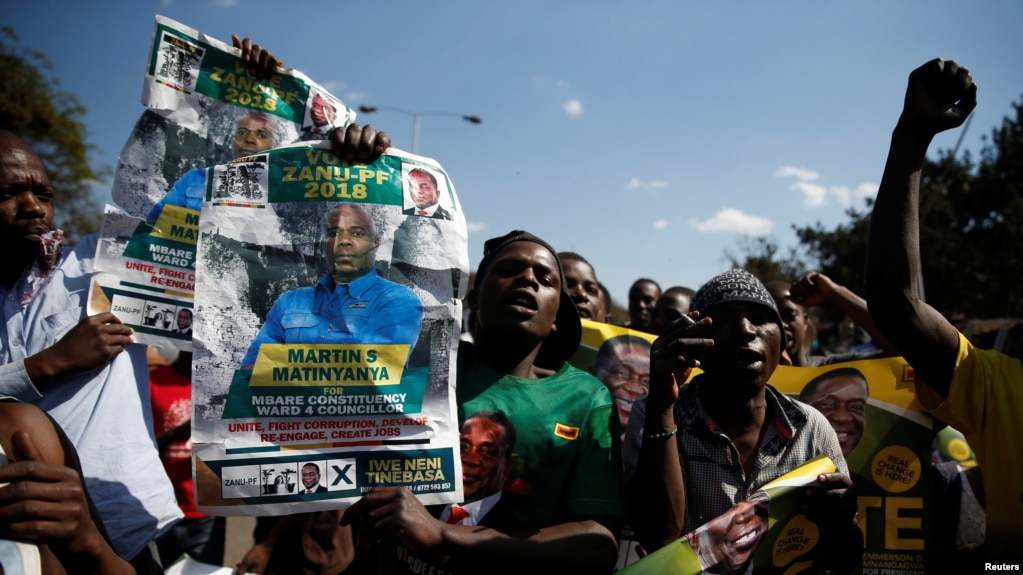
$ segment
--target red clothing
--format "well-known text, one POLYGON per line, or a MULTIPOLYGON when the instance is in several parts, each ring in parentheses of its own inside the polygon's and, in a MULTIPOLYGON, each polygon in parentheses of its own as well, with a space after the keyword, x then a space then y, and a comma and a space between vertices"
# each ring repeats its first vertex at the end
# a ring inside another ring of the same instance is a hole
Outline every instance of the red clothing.
MULTIPOLYGON (((160 366, 150 371, 150 390, 154 428, 157 438, 182 424, 191 421, 191 381, 189 377, 182 375, 169 366, 160 366)), ((160 449, 160 458, 173 485, 178 504, 186 518, 197 518, 206 516, 197 511, 194 495, 191 456, 191 439, 173 442, 160 449)))

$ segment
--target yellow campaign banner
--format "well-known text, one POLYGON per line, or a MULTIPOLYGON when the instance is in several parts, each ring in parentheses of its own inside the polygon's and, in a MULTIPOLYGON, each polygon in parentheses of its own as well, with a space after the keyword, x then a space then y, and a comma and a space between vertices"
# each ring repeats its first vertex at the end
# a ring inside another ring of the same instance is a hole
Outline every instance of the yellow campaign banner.
POLYGON ((824 534, 814 519, 804 512, 807 490, 820 488, 815 480, 819 474, 835 472, 835 464, 826 456, 821 455, 790 472, 768 483, 724 513, 669 544, 618 571, 627 575, 658 575, 662 574, 695 575, 702 573, 763 573, 778 574, 801 573, 813 569, 822 557, 824 534))
POLYGON ((646 396, 649 386, 650 346, 657 336, 623 327, 583 319, 581 344, 569 361, 573 366, 593 374, 608 388, 615 402, 623 438, 633 403, 646 396))
POLYGON ((249 386, 293 386, 316 387, 342 384, 346 386, 396 385, 400 383, 410 348, 409 344, 262 344, 259 349, 249 386))
MULTIPOLYGON (((580 345, 570 362, 574 366, 580 369, 587 370, 595 366, 599 351, 607 342, 632 337, 647 341, 647 348, 656 339, 655 335, 605 323, 582 319, 582 335, 580 345)), ((649 361, 649 352, 645 355, 649 361)))
POLYGON ((762 489, 770 491, 770 490, 793 486, 802 486, 814 480, 821 474, 832 473, 836 471, 834 463, 827 457, 822 455, 779 477, 764 485, 762 489))
POLYGON ((155 237, 176 241, 193 245, 197 244, 199 217, 199 211, 169 204, 164 206, 153 227, 151 235, 155 237))
POLYGON ((931 489, 932 452, 936 423, 921 407, 914 393, 912 368, 901 357, 847 362, 812 368, 780 366, 769 382, 779 390, 812 406, 823 414, 836 432, 854 484, 859 510, 856 517, 864 536, 864 551, 861 572, 884 568, 894 563, 906 574, 921 574, 925 573, 924 554, 928 527, 937 502, 931 489))

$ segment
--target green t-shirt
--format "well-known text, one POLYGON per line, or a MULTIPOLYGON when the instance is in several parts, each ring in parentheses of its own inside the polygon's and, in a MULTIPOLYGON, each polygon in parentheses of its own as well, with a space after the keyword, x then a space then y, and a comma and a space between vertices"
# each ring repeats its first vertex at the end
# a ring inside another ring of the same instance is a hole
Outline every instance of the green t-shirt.
POLYGON ((622 468, 618 416, 609 391, 597 378, 566 363, 552 376, 536 379, 525 379, 502 374, 467 356, 458 371, 457 401, 461 421, 479 410, 503 411, 515 426, 517 434, 514 456, 515 472, 507 489, 524 496, 525 502, 519 511, 530 528, 541 528, 591 516, 622 517, 622 468))

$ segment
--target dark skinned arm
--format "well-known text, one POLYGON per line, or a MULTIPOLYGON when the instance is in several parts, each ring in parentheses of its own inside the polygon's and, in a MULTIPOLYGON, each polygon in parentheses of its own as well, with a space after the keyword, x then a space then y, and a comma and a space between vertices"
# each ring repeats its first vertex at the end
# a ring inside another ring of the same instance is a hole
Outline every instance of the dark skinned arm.
POLYGON ((712 340, 699 337, 704 329, 712 321, 708 318, 697 322, 698 314, 694 313, 675 320, 651 346, 651 375, 643 437, 635 476, 626 489, 630 523, 642 545, 649 551, 655 550, 679 538, 683 534, 686 506, 686 493, 676 435, 666 435, 676 428, 673 407, 679 395, 679 388, 686 381, 692 368, 699 366, 700 349, 713 344, 712 340))
POLYGON ((24 404, 4 403, 0 405, 0 438, 4 441, 12 462, 0 467, 0 522, 0 537, 9 537, 41 545, 41 557, 44 561, 56 559, 68 574, 89 574, 131 575, 135 572, 130 564, 118 557, 101 533, 90 513, 80 472, 64 465, 66 456, 51 421, 36 407, 24 404))
POLYGON ((331 151, 340 158, 348 162, 369 163, 373 162, 391 146, 390 136, 386 132, 378 131, 371 125, 362 126, 353 122, 343 130, 339 128, 331 131, 328 137, 331 147, 331 151))
POLYGON ((374 488, 345 511, 340 524, 348 525, 360 520, 359 545, 363 547, 376 539, 383 533, 394 533, 413 551, 418 553, 437 552, 487 564, 492 573, 521 573, 528 569, 547 571, 558 566, 566 572, 611 573, 617 558, 617 543, 613 531, 617 529, 614 520, 598 518, 572 521, 525 533, 513 533, 482 526, 451 525, 434 518, 408 488, 374 488))
POLYGON ((264 574, 268 566, 274 548, 282 535, 292 530, 299 528, 302 520, 302 513, 282 516, 266 535, 260 541, 256 541, 235 567, 234 575, 243 575, 247 573, 264 574))
POLYGON ((850 573, 861 560, 863 552, 863 533, 855 519, 858 510, 857 495, 852 486, 851 478, 841 473, 820 474, 817 479, 818 488, 808 488, 802 510, 821 530, 821 539, 822 543, 821 562, 829 572, 839 574, 850 573))
POLYGON ((894 346, 878 329, 869 313, 866 301, 845 286, 837 283, 827 276, 819 272, 810 272, 797 280, 790 289, 790 300, 804 307, 813 307, 825 304, 833 306, 841 311, 851 318, 853 322, 864 329, 885 355, 891 357, 900 355, 898 351, 894 346))
POLYGON ((961 125, 976 105, 977 88, 967 70, 954 62, 935 59, 914 70, 910 75, 903 111, 893 132, 890 150, 871 219, 866 262, 866 293, 870 313, 879 330, 915 369, 918 393, 935 393, 942 399, 947 397, 958 349, 958 331, 938 312, 919 298, 920 271, 919 216, 921 169, 928 146, 936 134, 961 125))
POLYGON ((233 46, 241 51, 241 58, 243 63, 248 66, 250 74, 260 79, 268 79, 274 73, 284 68, 284 62, 268 50, 255 43, 249 38, 241 39, 236 35, 232 35, 232 42, 233 46))
POLYGON ((108 363, 134 341, 132 336, 134 332, 112 313, 107 312, 84 318, 53 346, 26 358, 24 362, 27 375, 37 387, 46 385, 62 377, 95 369, 108 363))
MULTIPOLYGON (((371 125, 361 126, 354 122, 344 129, 334 129, 328 136, 332 152, 340 158, 348 162, 369 163, 377 159, 392 144, 387 132, 378 131, 371 125)), ((248 65, 250 74, 258 78, 268 78, 274 73, 284 68, 284 62, 268 50, 252 42, 250 38, 241 39, 236 35, 232 35, 233 46, 240 50, 242 62, 248 65)))

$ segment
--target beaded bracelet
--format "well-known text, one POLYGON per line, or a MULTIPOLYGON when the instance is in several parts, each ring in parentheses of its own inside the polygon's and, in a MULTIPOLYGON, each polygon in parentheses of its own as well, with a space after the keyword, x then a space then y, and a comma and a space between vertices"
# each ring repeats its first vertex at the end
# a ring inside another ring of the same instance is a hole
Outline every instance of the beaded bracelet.
POLYGON ((647 434, 645 436, 646 439, 658 439, 665 438, 673 436, 679 431, 676 425, 672 430, 664 432, 647 434))

